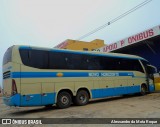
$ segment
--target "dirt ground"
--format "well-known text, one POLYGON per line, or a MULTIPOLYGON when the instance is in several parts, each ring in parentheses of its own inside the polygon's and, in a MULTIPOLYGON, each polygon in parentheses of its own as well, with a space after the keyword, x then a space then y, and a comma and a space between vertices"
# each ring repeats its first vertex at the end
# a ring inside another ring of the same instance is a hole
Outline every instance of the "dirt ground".
MULTIPOLYGON (((84 106, 76 106, 72 105, 72 106, 66 109, 57 109, 54 105, 53 108, 48 109, 44 107, 9 107, 3 104, 1 96, 0 99, 0 118, 160 118, 160 92, 155 92, 157 93, 153 93, 142 96, 133 95, 116 97, 97 100, 92 100, 88 105, 84 106)), ((117 125, 115 126, 119 126, 124 126, 123 124, 121 125, 117 125)), ((75 125, 79 127, 82 125, 75 125)), ((136 125, 129 125, 132 126, 138 126, 136 125)), ((110 125, 112 127, 116 125, 111 125, 110 125)), ((102 126, 107 126, 105 125, 99 125, 102 126)), ((72 126, 70 125, 65 125, 68 126, 72 126)), ((91 126, 89 125, 84 125, 87 126, 91 126)), ((49 125, 52 126, 54 125, 49 125)), ((94 126, 96 125, 91 125, 94 126)), ((159 125, 154 125, 157 126, 159 125)))

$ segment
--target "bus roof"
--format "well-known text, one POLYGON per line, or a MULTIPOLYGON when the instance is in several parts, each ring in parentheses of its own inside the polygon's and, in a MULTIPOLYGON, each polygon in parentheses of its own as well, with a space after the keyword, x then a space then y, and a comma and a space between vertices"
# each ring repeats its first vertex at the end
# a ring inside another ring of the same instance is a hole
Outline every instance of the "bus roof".
POLYGON ((117 53, 107 53, 103 52, 91 51, 87 51, 73 50, 63 49, 51 48, 47 48, 35 46, 31 46, 19 45, 14 45, 14 47, 16 47, 20 49, 35 49, 40 50, 51 51, 60 52, 64 52, 82 54, 87 54, 99 56, 103 56, 116 57, 122 58, 135 59, 139 59, 147 61, 147 60, 141 57, 134 55, 125 54, 117 53))

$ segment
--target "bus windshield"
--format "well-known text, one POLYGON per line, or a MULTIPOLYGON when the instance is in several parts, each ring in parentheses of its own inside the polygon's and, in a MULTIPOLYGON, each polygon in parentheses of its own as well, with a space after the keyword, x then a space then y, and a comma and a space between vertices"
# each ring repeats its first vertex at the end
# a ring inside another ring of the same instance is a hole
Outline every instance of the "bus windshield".
POLYGON ((11 62, 12 52, 13 46, 9 48, 8 48, 4 55, 3 60, 3 65, 8 64, 6 63, 11 62))

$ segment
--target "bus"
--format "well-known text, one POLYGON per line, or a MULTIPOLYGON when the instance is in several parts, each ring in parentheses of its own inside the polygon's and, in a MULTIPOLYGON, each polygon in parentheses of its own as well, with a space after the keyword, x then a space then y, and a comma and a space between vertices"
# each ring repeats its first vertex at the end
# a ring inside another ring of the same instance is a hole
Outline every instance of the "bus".
POLYGON ((154 66, 150 65, 148 61, 141 57, 133 55, 122 54, 112 53, 106 53, 83 51, 64 50, 60 49, 35 47, 31 46, 15 45, 7 49, 4 55, 3 62, 3 100, 6 105, 11 106, 17 106, 21 107, 32 106, 43 106, 50 107, 55 105, 59 108, 65 108, 69 107, 73 103, 80 106, 85 105, 92 99, 103 98, 128 94, 141 93, 139 94, 144 95, 149 92, 153 92, 155 88, 153 75, 155 72, 154 66))

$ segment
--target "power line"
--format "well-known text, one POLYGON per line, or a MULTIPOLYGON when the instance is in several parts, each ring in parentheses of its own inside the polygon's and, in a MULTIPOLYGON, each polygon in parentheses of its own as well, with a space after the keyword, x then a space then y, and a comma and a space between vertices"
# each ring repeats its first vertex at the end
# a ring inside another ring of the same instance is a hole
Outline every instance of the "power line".
POLYGON ((91 31, 77 39, 78 40, 82 40, 82 39, 87 37, 95 33, 100 30, 113 23, 117 21, 131 13, 135 11, 145 5, 152 1, 153 0, 145 0, 145 1, 139 4, 126 12, 122 14, 108 22, 101 26, 91 31))

